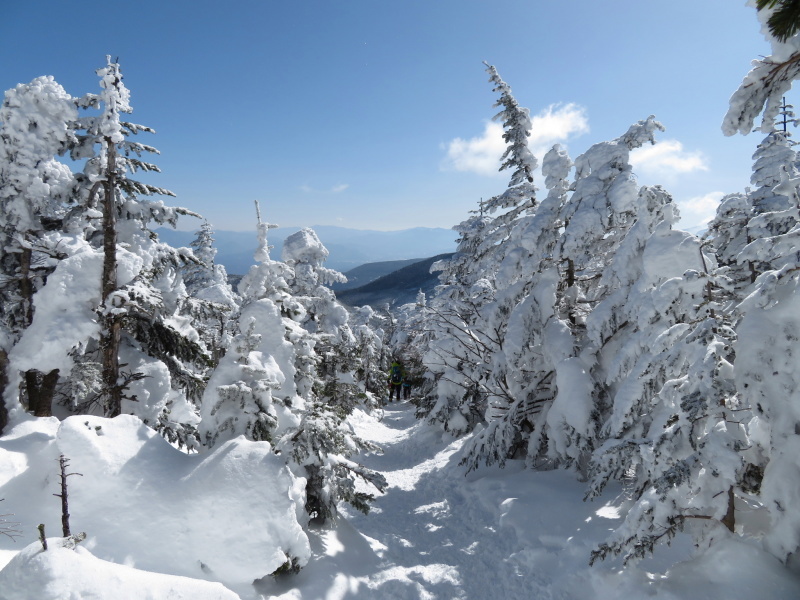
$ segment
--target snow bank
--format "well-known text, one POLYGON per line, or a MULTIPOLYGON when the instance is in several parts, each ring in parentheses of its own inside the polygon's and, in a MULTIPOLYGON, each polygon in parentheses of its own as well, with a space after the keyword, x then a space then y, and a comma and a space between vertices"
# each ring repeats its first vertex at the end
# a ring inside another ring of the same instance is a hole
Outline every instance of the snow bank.
POLYGON ((618 483, 609 484, 601 498, 584 503, 585 485, 565 470, 537 471, 525 469, 523 460, 508 460, 505 468, 483 466, 466 476, 457 463, 464 456, 465 438, 455 439, 414 418, 414 405, 387 405, 382 420, 357 412, 352 422, 358 436, 382 445, 385 453, 363 456, 364 464, 385 473, 390 484, 386 494, 379 496, 369 516, 349 510, 336 528, 312 533, 315 558, 297 577, 259 581, 256 587, 263 597, 284 600, 355 599, 424 599, 695 600, 784 600, 800 598, 800 578, 763 550, 720 532, 711 546, 696 550, 688 535, 678 535, 669 546, 661 545, 655 555, 623 569, 619 557, 588 566, 591 550, 620 524, 630 504, 618 483))
POLYGON ((3 600, 62 600, 66 599, 101 600, 112 598, 116 600, 233 600, 240 597, 220 584, 138 570, 127 566, 110 563, 97 558, 84 548, 71 549, 63 547, 64 538, 50 538, 48 542, 48 551, 44 552, 39 542, 32 543, 14 557, 0 573, 0 588, 3 600))
MULTIPOLYGON (((86 416, 69 417, 59 425, 56 419, 26 420, 0 439, 0 498, 5 498, 2 509, 14 513, 26 540, 36 537, 36 524, 45 523, 49 533, 60 531, 60 505, 52 495, 58 491, 58 454, 63 454, 71 460, 69 471, 83 475, 69 478, 69 503, 72 531, 88 533, 84 546, 100 559, 155 572, 219 581, 231 586, 248 584, 275 571, 291 557, 305 565, 310 555, 308 540, 297 518, 303 514, 304 480, 294 478, 267 442, 250 442, 241 437, 228 441, 207 454, 189 455, 179 452, 134 416, 122 415, 114 419, 86 416)), ((10 542, 0 541, 3 549, 15 549, 10 542)))

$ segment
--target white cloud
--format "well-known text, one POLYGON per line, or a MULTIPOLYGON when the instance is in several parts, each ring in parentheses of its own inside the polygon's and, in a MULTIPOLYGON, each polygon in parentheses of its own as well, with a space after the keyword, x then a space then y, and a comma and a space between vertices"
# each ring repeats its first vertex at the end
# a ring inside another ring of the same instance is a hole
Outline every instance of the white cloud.
POLYGON ((677 140, 672 139, 661 141, 654 145, 647 145, 632 151, 630 156, 630 160, 635 169, 661 175, 683 173, 708 170, 705 156, 699 151, 691 152, 685 151, 682 143, 677 140))
POLYGON ((300 186, 300 190, 305 193, 312 194, 337 194, 342 192, 349 188, 349 184, 339 184, 335 185, 328 189, 324 190, 316 189, 306 184, 300 186))
POLYGON ((681 215, 680 228, 693 231, 704 229, 707 223, 715 216, 717 208, 721 199, 725 194, 720 191, 714 191, 701 196, 693 197, 683 201, 677 201, 681 215))
MULTIPOLYGON (((476 173, 487 176, 497 175, 500 164, 500 158, 507 147, 502 137, 503 131, 502 124, 495 122, 487 122, 482 135, 468 140, 457 138, 446 144, 447 153, 442 165, 442 169, 476 173)), ((573 103, 563 105, 553 104, 531 118, 532 128, 529 145, 533 153, 540 157, 555 143, 565 141, 570 137, 580 135, 589 131, 588 119, 584 108, 573 103)))
POLYGON ((486 176, 497 175, 500 164, 500 159, 505 148, 505 143, 502 138, 503 128, 499 123, 487 122, 482 136, 465 140, 458 137, 447 144, 447 155, 444 166, 448 170, 471 172, 486 176))
POLYGON ((552 104, 543 111, 531 118, 532 126, 531 135, 529 139, 529 144, 532 150, 537 157, 541 156, 549 150, 553 144, 565 141, 569 138, 578 136, 589 132, 589 125, 585 108, 574 103, 563 105, 552 104))

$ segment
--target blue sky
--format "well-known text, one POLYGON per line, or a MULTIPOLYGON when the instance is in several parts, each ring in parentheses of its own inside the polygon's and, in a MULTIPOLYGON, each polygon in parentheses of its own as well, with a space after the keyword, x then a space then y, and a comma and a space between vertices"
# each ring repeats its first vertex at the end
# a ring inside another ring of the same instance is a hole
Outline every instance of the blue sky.
MULTIPOLYGON (((753 9, 732 0, 490 0, 298 0, 294 2, 177 0, 111 2, 5 1, 0 19, 0 87, 7 89, 40 75, 52 75, 74 96, 99 89, 94 70, 104 65, 106 53, 119 58, 135 111, 130 119, 159 131, 147 141, 162 151, 156 161, 164 172, 148 180, 178 193, 176 203, 203 214, 217 229, 252 230, 255 219, 253 200, 259 199, 266 220, 285 226, 335 225, 363 229, 400 229, 417 226, 449 228, 465 218, 481 199, 503 192, 509 176, 494 172, 498 127, 490 123, 496 99, 481 61, 493 63, 520 103, 536 115, 533 145, 540 152, 556 141, 565 144, 573 158, 593 144, 620 136, 634 122, 653 113, 667 128, 656 147, 635 157, 634 168, 641 184, 662 183, 681 205, 686 227, 697 225, 723 193, 743 191, 749 180, 753 152, 762 134, 725 138, 719 130, 729 99, 755 58, 769 54, 753 9)), ((199 222, 189 219, 180 228, 196 228, 199 222)))

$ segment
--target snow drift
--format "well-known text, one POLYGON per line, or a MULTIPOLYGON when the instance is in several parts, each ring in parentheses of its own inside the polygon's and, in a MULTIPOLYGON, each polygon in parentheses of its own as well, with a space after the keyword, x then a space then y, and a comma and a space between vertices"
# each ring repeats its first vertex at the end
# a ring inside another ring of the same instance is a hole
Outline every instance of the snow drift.
MULTIPOLYGON (((58 456, 63 453, 70 461, 69 472, 82 475, 68 477, 72 532, 86 532, 88 538, 82 545, 97 558, 145 570, 241 585, 270 574, 292 559, 303 566, 310 556, 308 540, 302 528, 305 480, 294 477, 267 442, 250 442, 241 437, 228 441, 206 454, 188 455, 174 448, 134 416, 124 415, 111 419, 87 416, 71 417, 60 423, 55 418, 23 421, 0 440, 0 497, 5 498, 3 509, 13 512, 26 540, 36 537, 36 524, 44 522, 50 534, 60 529, 60 506, 52 494, 58 491, 58 456)), ((14 546, 3 540, 9 550, 14 546)))

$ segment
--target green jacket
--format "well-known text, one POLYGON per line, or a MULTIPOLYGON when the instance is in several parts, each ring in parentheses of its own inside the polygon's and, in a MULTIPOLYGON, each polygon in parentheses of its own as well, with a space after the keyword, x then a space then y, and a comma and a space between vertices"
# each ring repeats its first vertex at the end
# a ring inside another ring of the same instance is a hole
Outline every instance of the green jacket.
POLYGON ((401 385, 405 379, 406 375, 402 365, 396 361, 391 364, 388 374, 388 383, 392 385, 401 385), (392 376, 396 366, 400 371, 400 380, 396 382, 392 381, 392 376))

